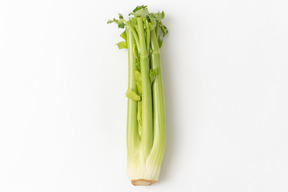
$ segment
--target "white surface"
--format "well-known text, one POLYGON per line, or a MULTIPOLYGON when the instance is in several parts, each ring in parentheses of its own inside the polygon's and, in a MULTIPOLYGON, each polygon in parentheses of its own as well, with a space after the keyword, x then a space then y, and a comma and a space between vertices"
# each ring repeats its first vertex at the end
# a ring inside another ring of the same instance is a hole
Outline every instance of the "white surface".
POLYGON ((0 192, 80 192, 144 191, 159 192, 185 191, 202 192, 288 192, 288 186, 288 59, 288 4, 286 0, 281 1, 247 0, 238 1, 220 0, 186 1, 182 0, 172 1, 137 1, 133 0, 117 1, 86 1, 66 0, 28 1, 2 0, 0 4, 0 192), (119 51, 115 45, 120 39, 120 32, 115 25, 106 25, 106 21, 120 12, 127 15, 136 5, 148 4, 151 11, 165 10, 167 17, 164 21, 169 29, 169 34, 163 44, 162 55, 167 117, 167 146, 160 182, 150 187, 132 187, 126 175, 126 101, 125 94, 127 87, 127 54, 124 50, 119 51))

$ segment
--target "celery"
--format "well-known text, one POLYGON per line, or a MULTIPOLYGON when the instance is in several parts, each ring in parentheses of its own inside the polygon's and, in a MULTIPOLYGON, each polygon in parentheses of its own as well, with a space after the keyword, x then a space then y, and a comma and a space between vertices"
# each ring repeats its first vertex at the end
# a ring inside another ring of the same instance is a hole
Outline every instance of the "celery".
POLYGON ((131 180, 133 185, 150 185, 154 183, 158 180, 165 149, 165 119, 164 96, 162 78, 161 65, 160 50, 163 41, 162 39, 168 32, 167 28, 163 25, 161 21, 165 16, 164 12, 152 13, 148 12, 147 6, 137 6, 129 16, 128 20, 125 20, 123 16, 119 13, 119 19, 110 20, 106 23, 116 23, 119 28, 123 28, 124 32, 120 36, 125 40, 117 44, 119 49, 128 48, 128 90, 126 94, 128 98, 127 121, 127 154, 128 158, 127 167, 128 175, 131 180), (159 28, 162 32, 160 36, 159 28))

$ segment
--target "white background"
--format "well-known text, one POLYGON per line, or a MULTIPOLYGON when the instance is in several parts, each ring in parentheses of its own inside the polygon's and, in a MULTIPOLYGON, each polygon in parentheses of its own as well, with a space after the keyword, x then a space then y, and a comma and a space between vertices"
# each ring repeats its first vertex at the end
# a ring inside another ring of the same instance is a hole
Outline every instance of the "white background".
POLYGON ((0 192, 95 192, 133 191, 170 192, 178 191, 211 192, 288 192, 288 186, 288 11, 288 0, 240 0, 163 1, 109 0, 104 1, 88 0, 48 0, 44 1, 32 0, 0 0, 0 192), (126 176, 126 101, 125 94, 127 87, 127 50, 118 50, 115 45, 120 39, 121 30, 114 25, 107 25, 105 21, 116 16, 119 11, 126 16, 136 5, 147 4, 151 11, 165 10, 167 16, 164 22, 170 30, 161 51, 166 102, 167 128, 167 148, 159 182, 151 187, 133 187, 126 176))

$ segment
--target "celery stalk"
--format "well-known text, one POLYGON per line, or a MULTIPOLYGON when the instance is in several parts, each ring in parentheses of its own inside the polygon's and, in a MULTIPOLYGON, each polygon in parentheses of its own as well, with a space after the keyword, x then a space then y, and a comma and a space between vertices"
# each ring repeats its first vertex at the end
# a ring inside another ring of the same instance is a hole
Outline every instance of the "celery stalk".
POLYGON ((166 128, 165 117, 165 112, 164 95, 162 79, 161 64, 160 52, 158 43, 158 39, 156 36, 155 29, 151 33, 151 39, 152 39, 151 43, 152 47, 151 62, 153 70, 158 69, 158 73, 154 81, 153 86, 153 108, 154 134, 154 138, 153 147, 149 157, 146 163, 151 165, 149 167, 151 170, 147 172, 153 172, 154 177, 155 179, 159 177, 161 165, 164 154, 166 138, 166 131, 165 126, 166 128))
POLYGON ((133 185, 150 185, 154 183, 158 180, 165 149, 165 117, 164 96, 162 78, 161 66, 160 49, 162 45, 162 38, 166 35, 168 31, 161 21, 165 16, 164 12, 153 13, 149 13, 146 6, 138 6, 133 11, 130 18, 126 21, 120 13, 118 19, 109 20, 108 23, 115 22, 119 28, 125 28, 125 30, 120 36, 125 40, 117 44, 119 49, 128 48, 128 90, 126 94, 128 98, 127 121, 127 157, 128 155, 127 167, 128 175, 131 180, 133 185), (160 36, 159 28, 162 32, 160 36))
MULTIPOLYGON (((140 139, 138 132, 137 111, 137 101, 131 100, 133 99, 128 99, 127 120, 127 142, 128 156, 130 156, 130 154, 135 154, 137 149, 139 145, 140 139)), ((130 29, 127 29, 126 33, 127 33, 128 54, 128 64, 129 62, 128 71, 128 89, 135 90, 136 90, 136 86, 134 74, 135 68, 135 63, 136 59, 133 53, 134 38, 130 29)))
POLYGON ((140 58, 142 89, 142 128, 141 143, 143 147, 144 153, 145 158, 147 158, 149 154, 152 147, 153 142, 152 123, 152 101, 150 76, 149 75, 150 70, 148 54, 146 47, 143 22, 142 20, 142 16, 137 18, 138 26, 139 39, 140 47, 140 58))

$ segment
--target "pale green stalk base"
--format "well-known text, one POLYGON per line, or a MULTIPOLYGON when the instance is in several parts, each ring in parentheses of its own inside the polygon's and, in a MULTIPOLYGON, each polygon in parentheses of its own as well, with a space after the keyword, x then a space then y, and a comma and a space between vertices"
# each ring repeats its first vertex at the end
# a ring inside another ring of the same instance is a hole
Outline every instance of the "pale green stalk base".
MULTIPOLYGON (((144 156, 144 152, 141 146, 142 145, 140 145, 138 150, 132 156, 131 154, 129 158, 128 156, 128 167, 127 165, 128 176, 132 182, 132 180, 138 180, 143 179, 153 181, 154 184, 158 180, 160 173, 161 167, 161 163, 160 165, 155 162, 154 161, 155 157, 151 156, 151 155, 145 160, 144 156)), ((156 154, 156 159, 157 159, 157 155, 156 154)))

